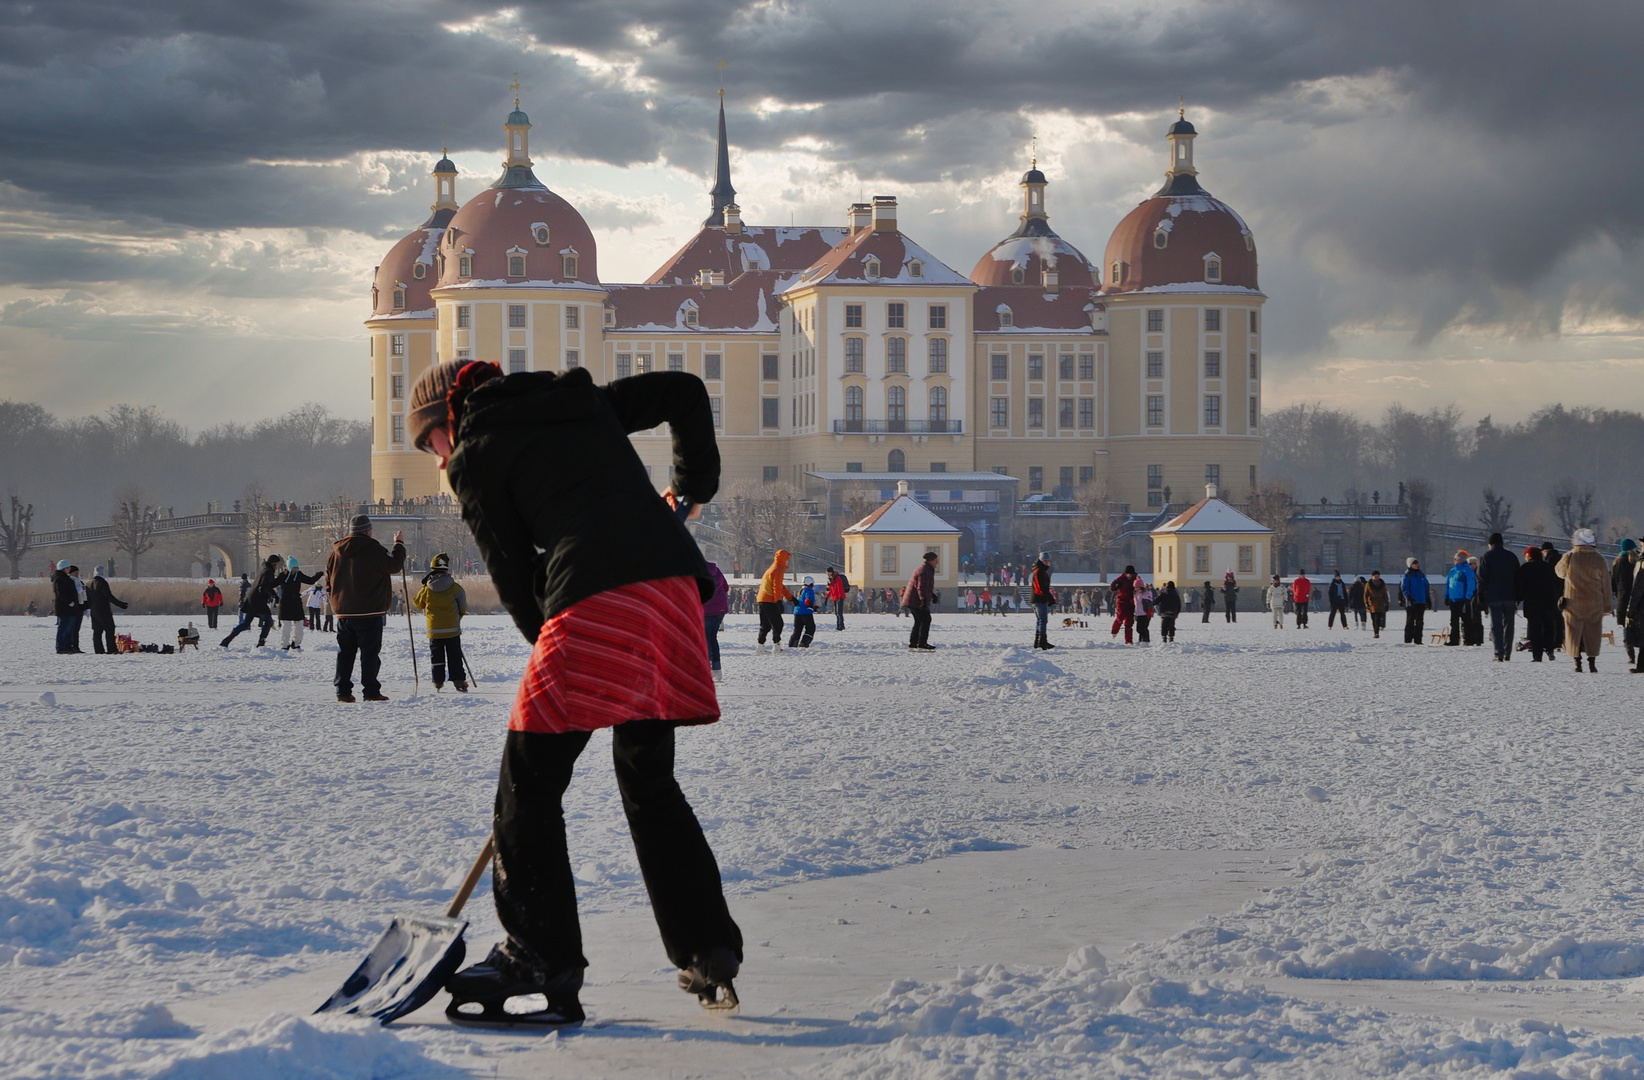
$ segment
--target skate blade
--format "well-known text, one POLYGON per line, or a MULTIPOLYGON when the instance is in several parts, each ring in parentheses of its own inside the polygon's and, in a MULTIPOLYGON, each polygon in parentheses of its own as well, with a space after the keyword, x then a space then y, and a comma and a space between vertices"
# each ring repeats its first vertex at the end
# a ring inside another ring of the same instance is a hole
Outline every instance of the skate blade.
POLYGON ((701 1006, 707 1011, 730 1013, 739 1012, 740 1002, 734 987, 731 983, 727 982, 721 986, 698 995, 701 1006))
POLYGON ((460 1011, 459 1005, 453 1001, 445 1010, 446 1018, 463 1027, 503 1031, 518 1029, 537 1029, 542 1030, 581 1027, 586 1019, 581 1016, 570 1016, 551 1010, 520 1013, 510 1013, 499 1003, 485 1003, 483 1011, 478 1013, 467 1013, 460 1011))

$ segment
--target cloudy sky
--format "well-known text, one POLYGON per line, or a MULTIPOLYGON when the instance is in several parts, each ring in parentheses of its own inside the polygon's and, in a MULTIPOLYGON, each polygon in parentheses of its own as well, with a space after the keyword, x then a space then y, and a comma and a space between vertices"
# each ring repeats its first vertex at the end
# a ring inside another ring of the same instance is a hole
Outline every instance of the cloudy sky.
POLYGON ((606 281, 640 280, 695 230, 707 210, 716 93, 723 68, 738 199, 751 223, 842 223, 845 203, 876 193, 900 196, 902 228, 962 272, 1015 224, 1018 178, 1036 136, 1056 229, 1096 260, 1121 215, 1156 188, 1165 165, 1163 134, 1181 96, 1197 128, 1201 182, 1240 211, 1256 233, 1268 310, 1267 405, 1316 400, 1372 415, 1392 401, 1516 420, 1549 401, 1644 409, 1644 168, 1636 50, 1644 35, 1644 5, 1240 0, 1151 4, 1007 0, 558 0, 501 6, 469 0, 31 0, 0 3, 0 398, 38 401, 59 415, 95 412, 117 402, 156 404, 191 426, 261 418, 310 399, 360 417, 366 406, 364 318, 372 267, 393 240, 422 221, 433 193, 426 172, 447 137, 465 199, 496 177, 513 72, 518 70, 539 177, 577 204, 595 231, 606 281))

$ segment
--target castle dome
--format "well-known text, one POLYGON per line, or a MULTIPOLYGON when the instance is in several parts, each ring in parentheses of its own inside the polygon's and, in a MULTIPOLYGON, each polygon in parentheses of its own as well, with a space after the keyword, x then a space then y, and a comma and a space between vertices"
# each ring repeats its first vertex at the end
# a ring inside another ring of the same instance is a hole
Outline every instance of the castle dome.
POLYGON ((1055 271, 1060 286, 1095 288, 1099 280, 1099 272, 1081 252, 1058 235, 1049 224, 1045 201, 1046 176, 1036 167, 1036 160, 1019 183, 1023 191, 1023 207, 1018 228, 982 256, 971 272, 970 279, 980 286, 1044 286, 1046 271, 1055 271))
POLYGON ((434 305, 430 293, 436 282, 436 254, 445 226, 456 212, 451 209, 435 210, 428 221, 395 243, 375 270, 372 289, 372 318, 430 312, 434 305))
POLYGON ((449 221, 441 242, 438 287, 489 285, 598 284, 596 243, 590 229, 574 206, 536 179, 528 154, 528 122, 517 108, 505 125, 508 153, 502 174, 491 186, 466 202, 449 221))
POLYGON ((1252 232, 1239 214, 1199 185, 1191 144, 1197 133, 1184 116, 1166 133, 1171 145, 1171 166, 1161 189, 1126 215, 1111 234, 1105 251, 1106 293, 1121 293, 1168 287, 1235 288, 1258 290, 1257 255, 1252 232))

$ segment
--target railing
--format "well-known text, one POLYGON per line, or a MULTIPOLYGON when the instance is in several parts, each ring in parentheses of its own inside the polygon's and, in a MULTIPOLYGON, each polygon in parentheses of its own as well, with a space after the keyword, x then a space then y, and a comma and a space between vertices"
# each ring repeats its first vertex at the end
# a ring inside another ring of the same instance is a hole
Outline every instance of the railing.
POLYGON ((963 420, 833 420, 832 433, 841 434, 962 434, 963 420))
MULTIPOLYGON (((206 514, 154 519, 153 533, 165 533, 224 527, 238 528, 243 526, 243 515, 234 513, 206 514)), ((34 534, 32 545, 41 546, 83 542, 113 538, 115 529, 110 525, 104 525, 34 534)), ((281 516, 278 512, 271 512, 271 516, 277 518, 281 516)))

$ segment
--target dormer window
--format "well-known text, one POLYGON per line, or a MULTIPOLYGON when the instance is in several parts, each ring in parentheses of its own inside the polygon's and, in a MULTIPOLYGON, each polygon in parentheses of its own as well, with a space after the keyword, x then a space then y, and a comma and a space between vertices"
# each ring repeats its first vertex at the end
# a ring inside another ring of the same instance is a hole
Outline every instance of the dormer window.
POLYGON ((615 314, 614 309, 608 307, 604 309, 603 318, 603 324, 608 327, 615 326, 615 314))
POLYGON ((1244 237, 1245 246, 1247 251, 1253 251, 1254 247, 1253 242, 1253 235, 1245 232, 1244 237))
POLYGON ((698 310, 694 307, 690 307, 685 310, 684 319, 687 326, 694 326, 698 325, 699 315, 698 310))
POLYGON ((395 310, 402 310, 405 306, 405 293, 403 289, 395 289, 393 295, 394 303, 393 305, 395 310))
POLYGON ((1019 285, 1024 283, 1025 277, 1025 273, 1022 267, 1018 266, 1013 268, 1011 275, 1012 283, 1019 285))
POLYGON ((1002 306, 998 309, 999 325, 1002 327, 1011 327, 1014 325, 1013 312, 1007 307, 1002 306))
POLYGON ((524 277, 526 272, 526 258, 522 255, 511 255, 509 258, 509 277, 524 277))
POLYGON ((1112 265, 1110 276, 1110 284, 1115 285, 1120 285, 1124 283, 1125 278, 1124 274, 1125 264, 1120 260, 1115 260, 1112 265))
POLYGON ((426 277, 427 269, 426 264, 420 263, 414 264, 413 271, 413 277, 417 280, 422 280, 426 277))
POLYGON ((569 253, 562 253, 563 261, 563 277, 570 279, 574 279, 578 277, 577 255, 573 252, 569 253))
POLYGON ((921 260, 913 260, 909 265, 909 276, 915 278, 922 278, 923 274, 923 265, 921 260))
POLYGON ((463 255, 459 260, 459 277, 463 279, 467 279, 472 277, 472 255, 463 255))
POLYGON ((1205 281, 1213 283, 1221 281, 1221 274, 1222 264, 1220 258, 1207 258, 1205 261, 1205 281))
POLYGON ((549 243, 550 233, 549 228, 545 225, 537 225, 533 231, 535 242, 539 245, 545 245, 549 243))
POLYGON ((877 278, 880 276, 881 264, 877 258, 870 257, 865 263, 864 273, 867 278, 877 278))
POLYGON ((1153 235, 1153 244, 1156 249, 1165 249, 1168 243, 1168 232, 1162 229, 1157 231, 1153 235))

